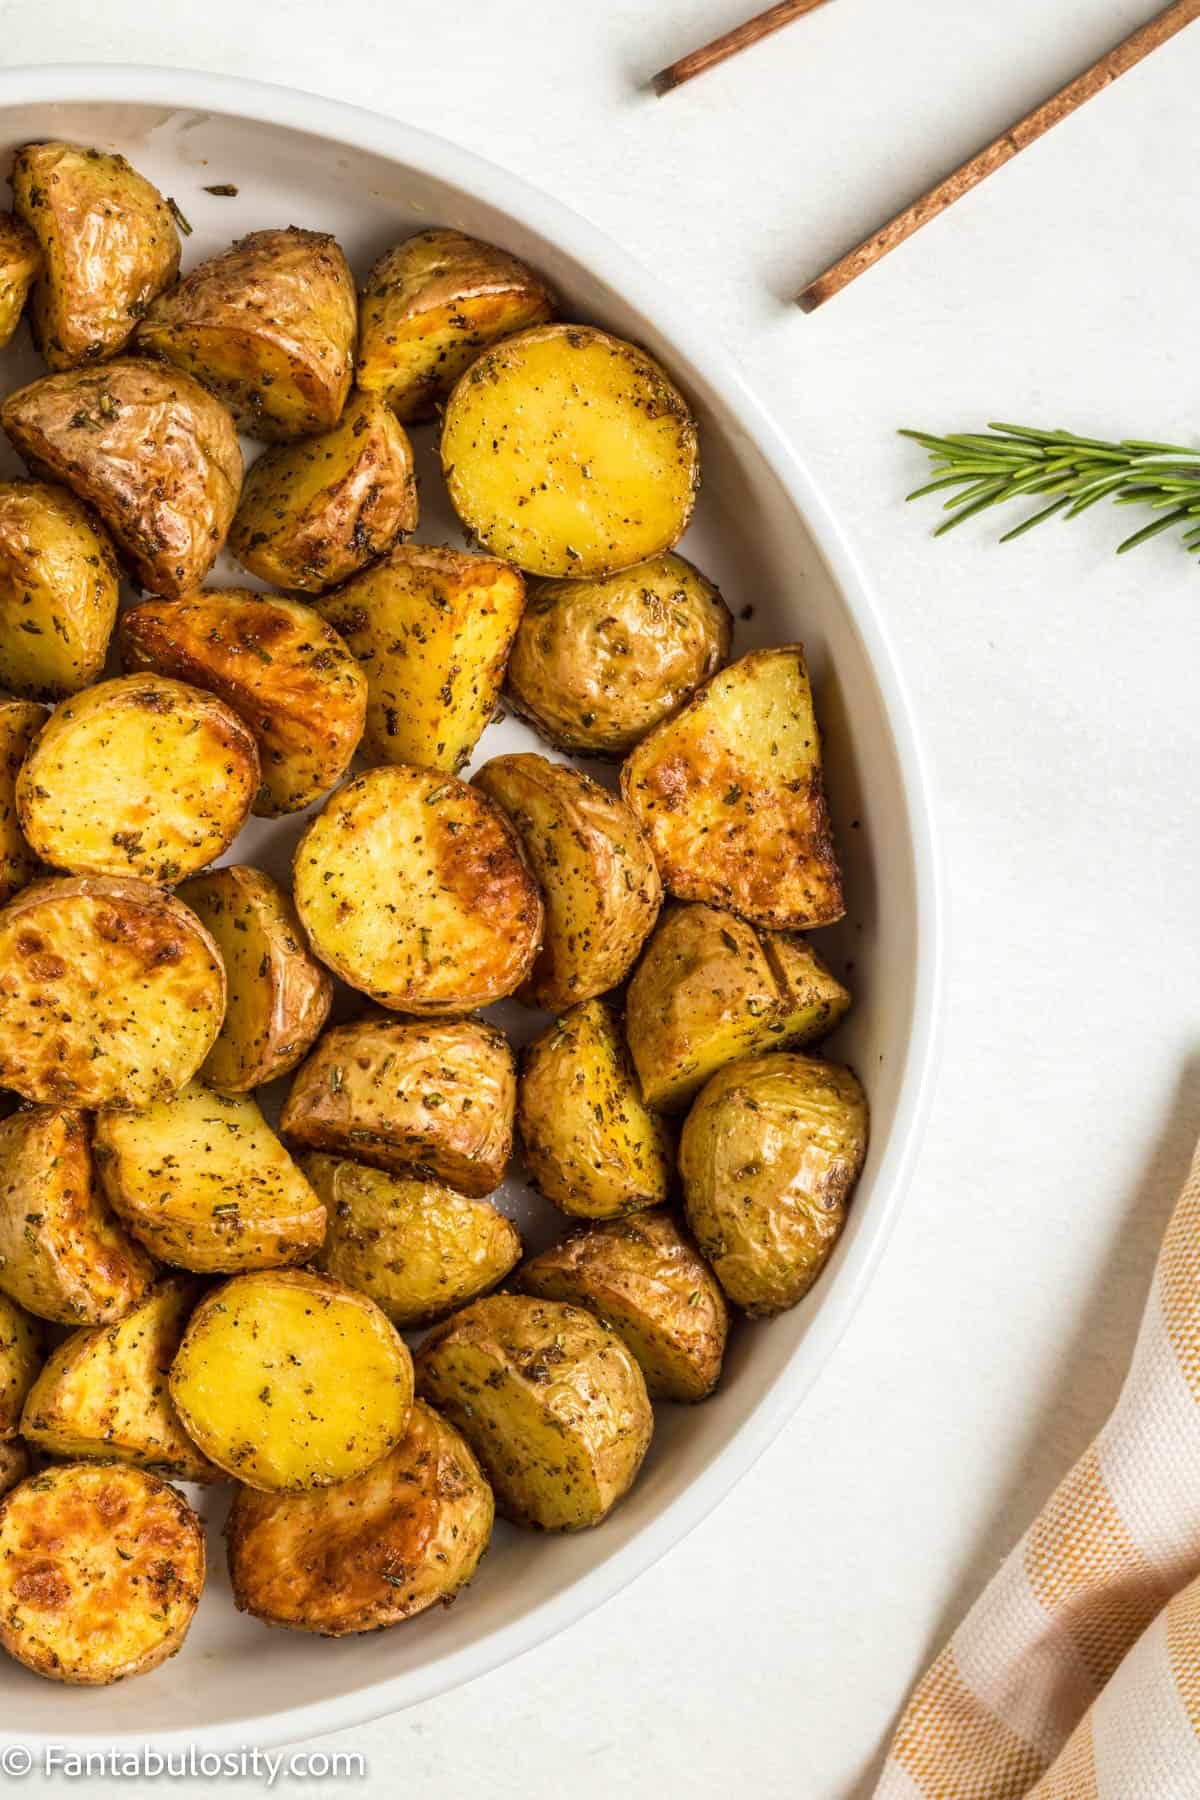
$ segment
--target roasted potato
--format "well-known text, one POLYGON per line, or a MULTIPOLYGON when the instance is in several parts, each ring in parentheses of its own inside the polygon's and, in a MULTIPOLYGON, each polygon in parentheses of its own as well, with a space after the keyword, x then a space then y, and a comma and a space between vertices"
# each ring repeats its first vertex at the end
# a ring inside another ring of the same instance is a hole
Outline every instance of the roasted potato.
POLYGON ((547 581, 536 584, 516 637, 507 671, 508 696, 517 709, 553 746, 582 754, 621 757, 652 728, 675 712, 728 658, 732 630, 731 616, 716 587, 680 555, 665 553, 596 580, 547 581))
POLYGON ((355 371, 360 388, 379 394, 403 421, 428 419, 481 349, 513 334, 552 319, 556 307, 547 288, 528 267, 500 249, 448 228, 418 232, 383 255, 370 270, 360 300, 358 353, 355 371))
POLYGON ((221 1472, 202 1455, 183 1430, 168 1391, 168 1375, 189 1315, 198 1297, 198 1284, 180 1276, 165 1277, 115 1324, 76 1331, 52 1353, 27 1396, 20 1428, 25 1441, 52 1456, 66 1458, 116 1457, 179 1480, 206 1482, 222 1480, 221 1472))
POLYGON ((337 1637, 393 1625, 439 1602, 447 1605, 471 1578, 490 1540, 494 1510, 492 1491, 462 1435, 419 1400, 413 1405, 405 1437, 389 1454, 362 1475, 338 1485, 304 1493, 265 1493, 238 1487, 227 1525, 229 1567, 236 1605, 266 1623, 337 1637))
POLYGON ((233 710, 211 694, 156 673, 139 673, 104 682, 60 704, 22 764, 16 783, 16 804, 21 827, 33 851, 48 864, 78 875, 129 876, 169 884, 204 867, 227 849, 247 819, 259 782, 259 758, 253 735, 233 710))
POLYGON ((542 1530, 577 1530, 598 1524, 633 1485, 652 1436, 653 1414, 639 1365, 619 1338, 589 1313, 568 1305, 516 1295, 495 1295, 476 1301, 437 1328, 422 1343, 416 1360, 420 1391, 457 1426, 473 1449, 494 1489, 498 1510, 515 1523, 542 1530))
POLYGON ((567 1302, 591 1311, 616 1332, 640 1364, 650 1398, 684 1402, 702 1401, 714 1390, 721 1372, 729 1320, 724 1295, 710 1268, 667 1211, 660 1210, 611 1221, 574 1234, 523 1265, 515 1281, 520 1290, 540 1298, 567 1302))
POLYGON ((6 346, 13 336, 20 321, 30 289, 42 266, 42 255, 37 239, 24 222, 11 213, 0 213, 0 348, 6 346))
POLYGON ((848 1198, 864 1161, 868 1129, 867 1101, 855 1076, 843 1066, 796 1054, 780 1053, 734 1061, 716 1074, 697 1097, 682 1130, 679 1165, 689 1223, 728 1297, 752 1316, 766 1316, 792 1307, 807 1293, 824 1267, 844 1223, 848 1198))
POLYGON ((379 1461, 406 1433, 413 1396, 412 1362, 403 1340, 371 1299, 323 1276, 289 1268, 239 1275, 209 1292, 194 1312, 171 1371, 170 1391, 187 1433, 212 1460, 247 1486, 266 1490, 314 1488, 353 1479, 379 1461))
POLYGON ((733 914, 700 904, 671 906, 662 916, 628 985, 625 1021, 627 1041, 646 1104, 670 1112, 680 1111, 723 1064, 756 1051, 811 1044, 832 1031, 850 1005, 850 995, 801 936, 763 933, 733 914))
POLYGON ((662 886, 647 839, 627 807, 583 773, 535 754, 512 754, 491 759, 475 776, 472 783, 503 808, 516 827, 543 893, 545 920, 542 948, 518 997, 531 1006, 554 1012, 609 991, 624 979, 652 928, 662 902, 662 886))
POLYGON ((510 648, 524 606, 524 584, 519 572, 493 559, 443 547, 404 544, 318 603, 318 610, 345 639, 365 672, 369 688, 365 745, 373 760, 388 763, 409 762, 456 772, 466 762, 495 709, 510 648))
POLYGON ((698 433, 687 403, 658 364, 639 348, 591 327, 553 323, 520 333, 482 354, 460 378, 447 404, 441 439, 441 460, 452 503, 464 525, 495 555, 539 576, 592 579, 643 561, 675 545, 687 526, 699 481, 698 433))
POLYGON ((0 1291, 0 1444, 12 1439, 18 1432, 25 1399, 37 1376, 44 1358, 44 1337, 42 1323, 6 1294, 0 1291))
POLYGON ((672 1185, 674 1140, 671 1125, 643 1105, 616 1018, 608 1006, 594 999, 569 1010, 527 1048, 519 1082, 517 1119, 529 1175, 538 1190, 570 1216, 592 1219, 615 1218, 665 1201, 672 1185))
POLYGON ((33 1463, 27 1447, 19 1437, 5 1440, 0 1440, 0 1498, 6 1494, 29 1475, 33 1463))
POLYGON ((181 242, 168 204, 156 188, 118 154, 58 141, 25 144, 15 154, 12 177, 15 211, 35 236, 41 252, 41 268, 33 291, 31 318, 35 338, 50 369, 58 371, 112 357, 125 345, 150 303, 177 278, 181 242))
POLYGON ((160 1261, 201 1273, 229 1273, 306 1262, 322 1242, 326 1225, 325 1208, 268 1126, 251 1095, 221 1095, 195 1080, 174 1094, 136 1113, 109 1110, 97 1116, 94 1133, 95 1158, 103 1187, 114 1210, 133 1235, 160 1261))
POLYGON ((40 1107, 18 1112, 0 1123, 0 1289, 37 1317, 72 1325, 89 1324, 107 1325, 121 1318, 143 1295, 153 1278, 153 1266, 140 1247, 129 1239, 107 1207, 96 1182, 83 1114, 40 1107))
POLYGON ((348 1156, 391 1173, 418 1175, 478 1198, 489 1194, 502 1182, 512 1148, 516 1079, 514 1055, 502 1032, 478 1018, 405 1023, 370 1017, 328 1032, 296 1075, 281 1117, 281 1131, 299 1146, 348 1156))
POLYGON ((253 810, 269 817, 301 809, 332 787, 345 773, 362 733, 368 684, 341 639, 309 606, 293 600, 238 589, 206 592, 176 601, 149 600, 123 614, 118 635, 125 667, 155 669, 215 694, 242 717, 258 742, 263 786, 253 810))
POLYGON ((316 1040, 328 1016, 332 997, 332 979, 308 950, 291 898, 269 875, 246 865, 227 865, 182 883, 179 896, 207 927, 217 945, 227 973, 228 1000, 222 1028, 201 1070, 204 1080, 225 1093, 247 1092, 287 1074, 301 1061, 316 1040))
POLYGON ((206 1057, 219 1031, 225 1005, 225 974, 216 945, 194 914, 172 897, 139 881, 84 877, 44 880, 26 887, 0 911, 0 1084, 30 1101, 98 1108, 144 1106, 188 1081, 206 1057))
POLYGON ((515 831, 502 810, 473 787, 429 769, 399 766, 372 770, 343 785, 308 828, 294 855, 294 898, 314 952, 342 979, 389 1009, 428 1015, 459 1014, 512 994, 526 980, 540 946, 543 924, 542 898, 515 831))
POLYGON ((795 644, 753 652, 713 677, 679 713, 654 729, 631 753, 621 769, 622 794, 648 833, 666 886, 678 897, 724 906, 768 928, 797 929, 833 923, 844 914, 842 889, 824 793, 820 740, 803 649, 795 644))
POLYGON ((496 1286, 513 1268, 521 1256, 521 1238, 512 1223, 485 1200, 472 1198, 426 1178, 392 1174, 345 1159, 312 1153, 303 1160, 303 1170, 325 1206, 330 1226, 315 1264, 333 1277, 371 1296, 396 1326, 404 1329, 430 1323, 496 1286))
POLYGON ((50 1467, 22 1481, 0 1504, 0 1646, 37 1674, 72 1684, 103 1685, 151 1670, 180 1649, 197 1606, 205 1578, 205 1538, 199 1519, 179 1491, 145 1470, 121 1464, 79 1462, 50 1467))
POLYGON ((164 358, 199 379, 230 406, 241 430, 253 437, 276 442, 326 431, 338 422, 350 387, 357 317, 354 283, 340 247, 328 233, 292 228, 255 231, 197 267, 152 306, 136 332, 138 350, 164 358))
POLYGON ((111 544, 81 502, 65 488, 41 482, 21 481, 0 484, 0 684, 21 695, 55 700, 89 685, 102 671, 118 606, 118 570, 111 544))
POLYGON ((16 784, 21 765, 34 738, 46 721, 47 711, 34 703, 0 696, 0 906, 30 880, 39 864, 22 831, 16 805, 16 784))
POLYGON ((138 582, 152 592, 175 598, 201 585, 225 541, 236 506, 242 478, 242 458, 233 421, 222 403, 187 374, 144 359, 122 358, 95 371, 79 370, 44 378, 10 394, 0 407, 0 423, 33 474, 63 483, 97 512, 138 582))

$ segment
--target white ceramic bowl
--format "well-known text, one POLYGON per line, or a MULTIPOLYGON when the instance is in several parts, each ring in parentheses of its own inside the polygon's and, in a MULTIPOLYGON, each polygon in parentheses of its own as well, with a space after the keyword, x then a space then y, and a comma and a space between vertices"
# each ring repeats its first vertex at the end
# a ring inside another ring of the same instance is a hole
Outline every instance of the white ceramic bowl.
MULTIPOLYGON (((848 970, 858 1003, 833 1048, 856 1068, 870 1093, 872 1148, 841 1243, 815 1292, 794 1312, 736 1333, 719 1393, 701 1408, 660 1408, 654 1446, 636 1488, 601 1530, 553 1539, 501 1528, 476 1580, 458 1603, 385 1633, 331 1643, 265 1627, 236 1614, 229 1596, 219 1529, 223 1500, 206 1502, 214 1518, 209 1585, 183 1654, 149 1676, 109 1690, 61 1689, 0 1658, 0 1718, 6 1738, 97 1746, 130 1739, 222 1746, 286 1741, 363 1722, 470 1679, 571 1623, 636 1576, 696 1524, 747 1470, 793 1410, 840 1337, 878 1259, 912 1162, 931 1082, 940 970, 938 886, 927 790, 907 703, 882 624, 852 555, 803 466, 713 338, 651 276, 564 207, 473 155, 386 118, 308 95, 207 74, 101 65, 0 71, 0 167, 18 142, 57 135, 120 150, 177 202, 196 228, 184 248, 188 266, 250 228, 293 223, 335 231, 357 272, 393 241, 431 223, 459 226, 527 258, 551 279, 571 312, 646 344, 690 394, 701 421, 704 487, 684 549, 719 582, 738 620, 736 649, 800 638, 808 649, 824 731, 832 812, 845 866, 849 911, 845 924, 820 935, 821 949, 848 970), (210 197, 206 184, 236 182, 237 198, 210 197)), ((422 540, 449 534, 425 431, 422 540)), ((25 342, 5 353, 3 389, 41 372, 25 342)), ((508 1203, 538 1239, 546 1220, 516 1191, 508 1203)), ((520 726, 488 731, 485 756, 522 738, 520 726)), ((279 867, 296 835, 284 828, 264 853, 279 867)), ((239 859, 258 851, 239 839, 239 859)))

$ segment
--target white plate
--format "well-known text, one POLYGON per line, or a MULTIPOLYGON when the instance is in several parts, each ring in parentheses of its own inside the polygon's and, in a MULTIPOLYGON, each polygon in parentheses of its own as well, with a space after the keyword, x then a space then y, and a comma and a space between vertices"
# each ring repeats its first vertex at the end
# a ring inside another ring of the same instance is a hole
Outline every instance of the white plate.
MULTIPOLYGON (((149 1676, 109 1690, 61 1689, 0 1658, 0 1719, 7 1739, 98 1746, 126 1739, 222 1746, 276 1743, 364 1722, 475 1677, 579 1618, 652 1563, 706 1514, 755 1460, 793 1410, 839 1339, 877 1262, 913 1157, 930 1090, 941 965, 937 872, 926 785, 906 700, 880 619, 851 553, 802 465, 714 339, 641 268, 572 213, 509 175, 445 142, 365 111, 276 87, 181 71, 100 66, 18 69, 0 72, 0 163, 20 141, 58 135, 119 150, 176 201, 195 229, 184 245, 186 267, 250 229, 291 223, 334 231, 359 274, 384 247, 427 224, 455 225, 530 259, 557 287, 570 313, 640 341, 660 357, 693 401, 701 422, 704 486, 684 551, 718 581, 738 621, 734 649, 800 638, 808 649, 824 733, 832 813, 846 873, 848 919, 819 937, 820 949, 847 972, 858 1001, 833 1050, 855 1066, 871 1095, 873 1139, 845 1232, 822 1281, 799 1309, 734 1334, 720 1392, 700 1409, 660 1407, 652 1452, 633 1492, 601 1530, 555 1539, 500 1528, 476 1580, 456 1604, 381 1634, 333 1642, 267 1628, 234 1612, 219 1529, 224 1497, 209 1497, 211 1572, 201 1607, 182 1654, 149 1676), (236 199, 204 193, 214 183, 236 183, 236 199)), ((453 530, 432 462, 432 432, 416 433, 423 470, 421 540, 438 541, 453 530)), ((3 367, 3 390, 41 371, 22 331, 3 367)), ((506 1203, 538 1239, 545 1230, 544 1212, 515 1189, 506 1203)), ((526 741, 523 728, 507 723, 485 734, 483 757, 526 741)), ((298 828, 293 821, 273 831, 268 860, 281 868, 298 828)), ((250 832, 237 845, 239 860, 261 854, 250 832)))

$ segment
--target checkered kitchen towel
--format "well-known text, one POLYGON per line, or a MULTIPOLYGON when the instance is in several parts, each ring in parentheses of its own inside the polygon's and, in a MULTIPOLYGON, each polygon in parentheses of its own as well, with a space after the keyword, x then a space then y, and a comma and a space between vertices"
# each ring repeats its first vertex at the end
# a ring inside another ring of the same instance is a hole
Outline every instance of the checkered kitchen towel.
POLYGON ((1200 1800, 1200 1148, 1166 1233, 1131 1369, 1113 1414, 920 1682, 899 1725, 875 1800, 1200 1800))

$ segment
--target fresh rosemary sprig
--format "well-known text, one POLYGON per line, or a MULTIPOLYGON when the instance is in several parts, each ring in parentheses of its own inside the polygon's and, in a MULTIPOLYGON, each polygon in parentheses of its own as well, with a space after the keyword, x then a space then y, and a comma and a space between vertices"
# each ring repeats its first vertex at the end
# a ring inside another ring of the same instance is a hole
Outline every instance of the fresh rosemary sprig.
POLYGON ((1069 520, 1106 497, 1121 505, 1145 504, 1162 515, 1118 544, 1121 553, 1174 526, 1185 525, 1184 543, 1191 552, 1200 552, 1200 450, 1140 440, 1110 442, 995 422, 983 433, 965 433, 939 437, 909 429, 899 433, 926 447, 935 471, 934 479, 907 496, 910 501, 941 490, 954 490, 944 504, 951 515, 935 531, 938 536, 985 509, 1013 499, 1052 496, 1048 503, 1002 536, 1001 542, 1010 541, 1057 513, 1069 520))

